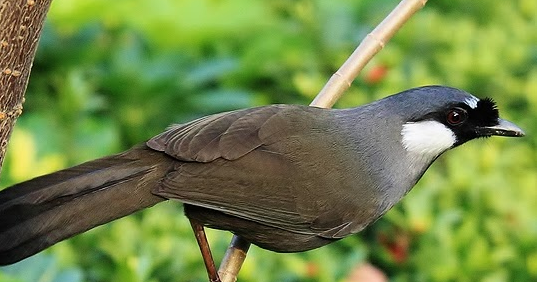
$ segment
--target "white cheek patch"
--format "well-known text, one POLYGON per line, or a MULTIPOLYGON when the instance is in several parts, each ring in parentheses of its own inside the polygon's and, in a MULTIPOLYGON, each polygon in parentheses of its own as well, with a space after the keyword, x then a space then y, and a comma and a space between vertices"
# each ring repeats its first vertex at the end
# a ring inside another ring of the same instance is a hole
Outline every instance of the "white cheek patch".
POLYGON ((428 120, 429 121, 410 122, 404 124, 401 133, 403 147, 409 152, 415 153, 429 157, 436 157, 453 146, 456 142, 456 137, 452 130, 448 128, 440 122, 428 120))
POLYGON ((477 97, 473 96, 468 96, 464 101, 469 107, 473 109, 477 108, 477 106, 479 99, 477 97))

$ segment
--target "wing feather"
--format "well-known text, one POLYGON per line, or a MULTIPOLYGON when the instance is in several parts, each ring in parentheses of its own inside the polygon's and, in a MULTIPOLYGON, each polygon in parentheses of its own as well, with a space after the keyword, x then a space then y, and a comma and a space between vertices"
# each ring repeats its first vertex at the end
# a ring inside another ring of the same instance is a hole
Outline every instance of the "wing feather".
POLYGON ((277 113, 299 106, 283 105, 273 105, 261 107, 240 110, 218 114, 200 118, 189 123, 175 125, 166 130, 165 132, 154 137, 146 143, 151 148, 158 151, 162 151, 171 156, 183 161, 210 162, 218 158, 223 158, 229 160, 237 159, 263 144, 262 140, 259 136, 259 130, 268 119, 277 113))
POLYGON ((339 194, 340 189, 323 189, 327 187, 346 186, 339 180, 351 178, 344 177, 355 162, 348 162, 350 156, 342 155, 338 147, 345 146, 346 140, 334 133, 335 123, 330 111, 304 106, 282 105, 273 105, 224 113, 201 118, 186 124, 175 125, 146 143, 150 147, 181 160, 153 192, 160 196, 177 199, 185 203, 215 210, 245 219, 297 233, 315 235, 328 238, 341 238, 353 232, 363 223, 351 221, 355 218, 351 214, 341 217, 356 206, 356 199, 348 199, 339 194), (326 157, 318 158, 311 151, 326 152, 326 157))

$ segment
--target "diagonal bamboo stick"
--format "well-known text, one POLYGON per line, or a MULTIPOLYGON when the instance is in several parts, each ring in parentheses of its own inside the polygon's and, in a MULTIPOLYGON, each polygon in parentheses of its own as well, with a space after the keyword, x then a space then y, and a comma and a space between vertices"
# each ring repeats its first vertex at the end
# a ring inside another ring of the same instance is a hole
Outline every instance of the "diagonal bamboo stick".
MULTIPOLYGON (((328 108, 332 107, 341 96, 345 90, 349 88, 352 82, 369 61, 383 48, 388 41, 402 26, 408 19, 425 5, 428 0, 402 0, 382 22, 370 33, 364 39, 339 69, 330 79, 309 106, 314 106, 328 108)), ((236 282, 238 274, 247 254, 250 244, 239 236, 234 235, 218 271, 221 282, 236 282)))
POLYGON ((331 108, 340 97, 344 91, 350 87, 352 82, 369 61, 382 49, 389 40, 402 26, 409 18, 426 4, 427 0, 402 0, 392 11, 373 31, 369 33, 339 69, 333 75, 313 101, 309 106, 314 106, 331 108))

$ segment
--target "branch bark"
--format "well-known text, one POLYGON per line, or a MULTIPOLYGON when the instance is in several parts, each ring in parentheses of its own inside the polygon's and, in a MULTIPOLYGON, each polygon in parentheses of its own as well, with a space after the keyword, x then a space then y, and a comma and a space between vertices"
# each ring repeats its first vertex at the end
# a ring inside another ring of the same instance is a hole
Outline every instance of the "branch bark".
POLYGON ((51 0, 0 0, 0 172, 1 170, 9 138, 16 120, 22 112, 24 100, 24 95, 26 90, 31 69, 44 22, 51 0))
MULTIPOLYGON (((331 78, 312 102, 309 106, 314 106, 328 108, 332 107, 341 96, 345 90, 349 88, 352 82, 369 61, 381 50, 388 41, 402 26, 408 19, 425 5, 428 0, 402 0, 382 22, 370 33, 365 38, 340 68, 331 78)), ((238 274, 247 254, 250 244, 239 236, 234 235, 218 271, 222 282, 236 282, 238 274)))

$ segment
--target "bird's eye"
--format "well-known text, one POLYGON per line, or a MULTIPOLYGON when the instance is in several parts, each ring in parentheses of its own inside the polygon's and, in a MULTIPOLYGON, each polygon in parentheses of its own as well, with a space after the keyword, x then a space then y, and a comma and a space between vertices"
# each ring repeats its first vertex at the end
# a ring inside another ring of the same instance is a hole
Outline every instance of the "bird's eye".
POLYGON ((460 108, 454 108, 450 110, 449 111, 446 118, 448 123, 451 125, 458 125, 466 121, 467 117, 467 113, 464 109, 460 108))

